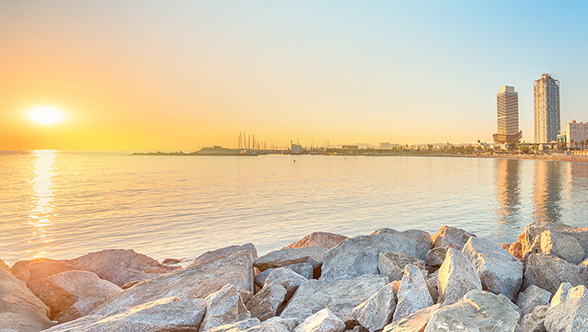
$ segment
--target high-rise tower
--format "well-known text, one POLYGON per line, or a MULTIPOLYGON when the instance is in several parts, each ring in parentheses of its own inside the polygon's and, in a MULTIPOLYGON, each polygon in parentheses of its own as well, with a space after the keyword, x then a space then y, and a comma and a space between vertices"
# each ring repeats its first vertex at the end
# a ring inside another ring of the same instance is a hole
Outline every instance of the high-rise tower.
POLYGON ((522 131, 519 131, 518 114, 518 92, 515 92, 514 87, 510 86, 502 86, 497 94, 497 122, 498 132, 494 136, 494 141, 498 143, 515 142, 522 138, 522 131))
POLYGON ((534 81, 534 139, 535 143, 548 143, 553 141, 557 141, 557 136, 560 129, 560 102, 559 81, 552 78, 550 74, 544 73, 540 79, 534 81))

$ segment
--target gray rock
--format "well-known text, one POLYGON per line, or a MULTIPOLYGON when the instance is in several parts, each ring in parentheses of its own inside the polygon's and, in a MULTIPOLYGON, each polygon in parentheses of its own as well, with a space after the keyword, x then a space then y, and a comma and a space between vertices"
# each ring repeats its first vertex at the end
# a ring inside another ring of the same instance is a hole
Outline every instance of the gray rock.
POLYGON ((299 325, 292 332, 341 332, 344 330, 345 326, 344 322, 338 317, 328 308, 325 308, 321 310, 308 317, 299 325))
POLYGON ((328 250, 334 247, 347 238, 346 236, 325 232, 314 232, 298 241, 291 244, 281 249, 289 249, 305 247, 312 246, 319 246, 324 248, 328 250))
POLYGON ((310 247, 305 247, 289 249, 283 249, 271 252, 265 255, 260 257, 255 261, 254 266, 258 268, 261 272, 270 268, 276 268, 294 264, 307 262, 315 268, 319 266, 323 261, 323 254, 328 250, 318 246, 308 246, 310 247))
POLYGON ((420 310, 402 319, 385 326, 382 332, 423 332, 431 317, 441 306, 440 304, 437 304, 420 310))
POLYGON ((0 330, 10 331, 35 332, 51 327, 53 324, 48 317, 50 312, 49 308, 30 291, 23 282, 14 277, 6 268, 0 268, 0 330))
POLYGON ((171 266, 160 264, 158 261, 143 254, 137 253, 133 250, 113 249, 86 254, 70 261, 74 265, 97 274, 101 278, 109 281, 121 287, 130 282, 147 280, 179 269, 179 266, 171 266))
POLYGON ((438 267, 442 265, 445 259, 448 247, 441 246, 441 247, 434 248, 428 251, 426 257, 427 266, 436 267, 438 267))
POLYGON ((42 285, 43 281, 49 276, 72 270, 84 270, 69 261, 59 260, 53 260, 42 258, 37 259, 17 262, 11 267, 10 272, 18 279, 26 283, 26 286, 38 297, 43 288, 42 285))
POLYGON ((531 285, 535 285, 548 291, 551 293, 555 293, 562 282, 568 282, 575 286, 586 283, 587 275, 586 267, 574 265, 560 258, 551 255, 530 253, 526 256, 525 261, 524 281, 522 289, 525 289, 531 285))
MULTIPOLYGON (((311 264, 304 262, 306 263, 301 263, 284 266, 283 268, 288 268, 307 279, 313 279, 313 268, 311 264)), ((259 287, 263 287, 266 279, 269 275, 276 268, 271 268, 258 273, 255 277, 255 284, 259 287)))
POLYGON ((519 293, 516 304, 521 308, 523 317, 524 316, 528 315, 533 308, 537 306, 548 305, 551 297, 551 293, 545 290, 534 285, 530 285, 524 292, 519 293))
POLYGON ((546 316, 551 307, 548 305, 541 305, 535 307, 526 315, 522 318, 521 323, 522 328, 523 332, 547 332, 543 324, 546 316))
POLYGON ((431 317, 427 326, 424 332, 470 331, 501 332, 508 332, 521 331, 518 322, 520 315, 518 311, 518 307, 509 301, 507 297, 501 294, 498 295, 480 290, 472 290, 465 295, 463 299, 451 305, 445 306, 436 311, 431 317))
POLYGON ((583 258, 586 253, 578 241, 574 237, 557 233, 550 230, 546 230, 540 234, 541 252, 547 254, 551 254, 561 258, 573 264, 580 264, 583 258))
POLYGON ((439 291, 438 290, 438 270, 433 273, 429 274, 426 279, 426 282, 429 293, 434 303, 437 303, 439 291))
POLYGON ((258 257, 257 248, 251 243, 247 243, 242 245, 235 245, 222 248, 206 252, 202 254, 195 259, 193 263, 198 264, 206 262, 212 260, 220 258, 225 258, 230 256, 238 252, 245 250, 249 250, 251 252, 254 262, 258 257))
POLYGON ((447 226, 443 226, 440 230, 435 233, 432 238, 433 243, 432 248, 442 247, 442 246, 456 249, 461 250, 470 237, 475 236, 475 235, 458 228, 447 226))
POLYGON ((551 222, 532 222, 526 226, 524 232, 519 237, 519 241, 521 244, 523 255, 524 256, 531 251, 532 244, 533 244, 543 231, 548 230, 561 234, 570 236, 575 238, 585 251, 588 252, 588 227, 573 227, 563 224, 551 222))
POLYGON ((265 280, 264 289, 266 286, 278 283, 286 289, 288 293, 289 298, 299 286, 303 283, 307 281, 307 279, 288 268, 275 268, 265 280))
POLYGON ((244 331, 249 332, 289 332, 289 331, 286 326, 278 322, 272 321, 266 321, 261 324, 257 326, 252 327, 244 331))
POLYGON ((299 325, 300 322, 297 319, 293 318, 274 317, 267 320, 266 323, 269 322, 276 322, 285 326, 288 331, 292 331, 295 327, 299 325))
POLYGON ((179 300, 174 297, 169 297, 146 303, 138 306, 126 308, 122 308, 106 316, 92 315, 79 318, 79 319, 58 325, 45 331, 52 332, 75 332, 79 331, 90 332, 107 332, 111 331, 124 332, 150 332, 173 331, 198 331, 205 312, 204 300, 200 299, 188 300, 179 300))
POLYGON ((393 321, 397 321, 406 317, 420 310, 428 307, 434 304, 429 292, 425 281, 419 268, 416 266, 408 264, 405 268, 404 276, 402 278, 399 290, 397 296, 397 303, 393 318, 393 321))
POLYGON ((39 297, 51 310, 51 314, 50 318, 61 323, 69 321, 88 315, 104 302, 122 292, 122 289, 116 285, 106 280, 100 279, 95 273, 87 271, 72 270, 50 276, 44 280, 42 290, 39 297))
POLYGON ((512 302, 516 301, 517 295, 520 289, 523 279, 523 263, 497 244, 485 239, 477 237, 470 237, 468 241, 463 247, 462 252, 474 267, 481 281, 483 289, 498 294, 505 294, 512 302))
POLYGON ((392 280, 401 280, 404 274, 404 269, 406 265, 411 264, 417 266, 419 269, 424 270, 426 266, 424 261, 414 256, 399 252, 392 252, 384 251, 379 254, 378 267, 379 273, 383 275, 387 275, 392 280))
POLYGON ((253 262, 250 250, 244 250, 225 258, 216 259, 199 264, 192 264, 183 269, 139 283, 128 289, 106 302, 96 310, 95 314, 104 315, 119 308, 138 305, 174 295, 181 300, 186 299, 203 298, 219 290, 228 283, 233 284, 239 292, 253 292, 253 262))
POLYGON ((427 260, 427 255, 428 251, 432 249, 432 239, 431 235, 427 232, 419 230, 410 229, 402 232, 401 234, 415 242, 416 246, 416 257, 426 262, 427 260))
POLYGON ((549 332, 555 332, 588 331, 588 296, 587 291, 584 285, 580 285, 568 290, 565 300, 549 309, 543 323, 545 329, 549 332))
POLYGON ((257 318, 251 318, 249 319, 230 324, 226 324, 224 325, 218 326, 209 330, 209 332, 235 332, 244 331, 250 328, 261 325, 261 321, 257 318))
POLYGON ((382 328, 391 321, 396 305, 396 297, 391 282, 383 287, 374 294, 353 309, 351 316, 357 320, 357 322, 366 328, 371 332, 382 328))
POLYGON ((570 290, 574 288, 570 283, 564 282, 565 283, 561 283, 558 289, 551 299, 550 304, 553 308, 554 307, 559 304, 565 302, 565 301, 568 297, 569 293, 570 290))
POLYGON ((272 317, 276 316, 279 306, 281 305, 285 298, 287 291, 280 283, 273 283, 263 288, 248 301, 246 305, 247 309, 251 312, 251 316, 254 317, 259 318, 260 321, 264 321, 272 317))
POLYGON ((461 251, 453 248, 449 248, 444 262, 438 270, 438 303, 445 305, 456 303, 468 292, 475 289, 482 290, 481 281, 472 264, 461 251))
POLYGON ((320 279, 326 282, 332 282, 342 280, 351 279, 366 274, 379 274, 378 268, 379 254, 384 251, 405 253, 414 256, 416 255, 416 246, 414 242, 402 235, 394 234, 376 234, 367 236, 357 236, 346 240, 342 242, 337 246, 325 253, 321 276, 320 279))
POLYGON ((231 284, 227 284, 220 290, 207 296, 205 300, 206 302, 206 313, 200 327, 200 331, 206 331, 218 326, 233 323, 251 318, 251 315, 244 304, 239 292, 236 287, 231 284))
POLYGON ((301 321, 324 308, 330 308, 339 318, 344 319, 348 318, 355 307, 363 302, 389 282, 388 277, 379 275, 365 275, 349 280, 344 280, 331 283, 326 283, 319 280, 309 280, 299 286, 299 288, 290 300, 280 316, 284 318, 295 318, 301 321))

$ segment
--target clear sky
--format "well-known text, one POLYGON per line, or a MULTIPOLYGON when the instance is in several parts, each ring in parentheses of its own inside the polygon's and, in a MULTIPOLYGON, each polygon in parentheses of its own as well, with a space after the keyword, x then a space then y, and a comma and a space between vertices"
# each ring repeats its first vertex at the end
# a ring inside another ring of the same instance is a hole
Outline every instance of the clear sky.
POLYGON ((519 94, 520 125, 525 141, 533 141, 533 81, 546 71, 561 82, 561 124, 571 120, 588 121, 588 4, 583 1, 202 1, 80 1, 20 1, 0 0, 0 150, 35 149, 116 150, 188 150, 213 145, 236 147, 239 130, 254 135, 258 141, 285 146, 298 139, 303 145, 322 145, 327 138, 332 143, 414 143, 491 141, 496 129, 496 93, 502 85, 514 85, 519 94), (42 126, 30 120, 27 114, 38 106, 52 106, 66 114, 63 123, 42 126))

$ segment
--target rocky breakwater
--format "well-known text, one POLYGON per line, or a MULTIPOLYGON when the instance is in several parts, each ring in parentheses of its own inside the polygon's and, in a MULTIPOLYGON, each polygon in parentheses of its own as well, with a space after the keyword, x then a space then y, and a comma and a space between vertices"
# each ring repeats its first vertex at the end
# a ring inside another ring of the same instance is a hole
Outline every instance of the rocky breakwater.
POLYGON ((514 244, 498 244, 460 229, 446 226, 433 235, 417 230, 399 231, 384 228, 371 234, 348 238, 340 235, 317 232, 285 247, 259 257, 253 244, 236 245, 204 253, 184 268, 168 266, 130 250, 108 250, 68 260, 41 259, 17 262, 10 268, 0 261, 0 331, 127 331, 274 332, 352 332, 515 331, 588 331, 588 229, 548 223, 531 223, 514 244))

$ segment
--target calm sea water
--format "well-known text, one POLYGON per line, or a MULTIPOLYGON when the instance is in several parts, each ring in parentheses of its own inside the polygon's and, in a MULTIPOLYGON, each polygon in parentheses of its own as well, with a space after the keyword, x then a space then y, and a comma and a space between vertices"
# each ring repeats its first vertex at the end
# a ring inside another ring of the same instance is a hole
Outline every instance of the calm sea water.
POLYGON ((427 230, 432 234, 444 225, 456 226, 498 242, 514 242, 527 223, 536 220, 557 222, 588 227, 588 164, 545 161, 466 158, 419 157, 345 157, 308 156, 206 157, 137 156, 118 152, 80 152, 34 151, 30 152, 0 152, 0 258, 10 263, 34 257, 73 258, 89 252, 112 248, 131 248, 155 258, 193 258, 205 251, 233 244, 254 243, 261 254, 280 248, 314 231, 327 231, 351 236, 370 233, 381 227, 427 230))

